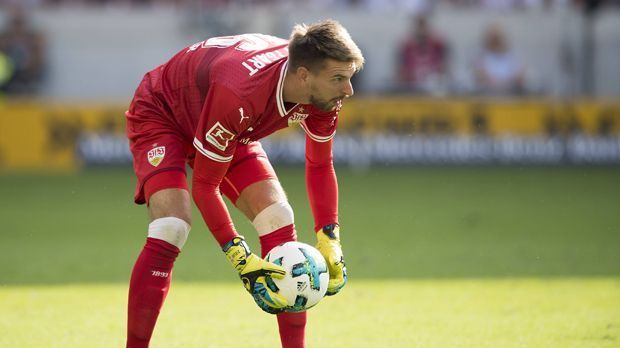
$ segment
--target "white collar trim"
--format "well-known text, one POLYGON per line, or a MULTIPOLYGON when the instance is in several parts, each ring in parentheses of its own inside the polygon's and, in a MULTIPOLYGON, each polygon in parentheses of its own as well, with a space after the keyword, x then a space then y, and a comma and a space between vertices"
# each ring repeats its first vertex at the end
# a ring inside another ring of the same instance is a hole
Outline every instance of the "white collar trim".
POLYGON ((280 75, 277 86, 276 95, 276 102, 280 116, 283 117, 285 116, 296 107, 300 104, 296 104, 288 110, 285 108, 283 96, 283 90, 284 80, 286 76, 288 69, 288 61, 285 61, 281 68, 280 75))

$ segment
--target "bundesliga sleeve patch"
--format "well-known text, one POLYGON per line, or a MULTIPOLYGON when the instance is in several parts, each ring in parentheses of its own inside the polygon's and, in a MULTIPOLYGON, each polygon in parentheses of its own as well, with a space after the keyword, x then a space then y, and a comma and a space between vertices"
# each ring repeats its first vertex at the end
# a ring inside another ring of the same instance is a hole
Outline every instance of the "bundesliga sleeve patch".
POLYGON ((157 167, 163 160, 165 156, 165 146, 158 146, 160 147, 155 147, 147 153, 147 158, 149 162, 152 166, 157 167))
POLYGON ((220 122, 216 122, 206 134, 205 138, 207 142, 211 144, 221 151, 225 151, 228 146, 230 141, 234 138, 235 135, 220 124, 220 122))

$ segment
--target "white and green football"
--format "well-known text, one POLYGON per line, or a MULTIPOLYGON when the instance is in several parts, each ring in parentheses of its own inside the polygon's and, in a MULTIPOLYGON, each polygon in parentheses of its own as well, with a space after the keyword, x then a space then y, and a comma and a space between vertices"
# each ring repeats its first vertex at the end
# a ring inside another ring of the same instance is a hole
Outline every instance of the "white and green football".
POLYGON ((312 246, 301 242, 287 242, 272 249, 266 256, 266 260, 279 265, 285 268, 286 274, 283 279, 273 279, 278 289, 278 293, 283 296, 288 300, 289 306, 286 310, 288 312, 300 312, 309 309, 317 304, 325 295, 328 287, 329 275, 325 260, 318 250, 312 246))

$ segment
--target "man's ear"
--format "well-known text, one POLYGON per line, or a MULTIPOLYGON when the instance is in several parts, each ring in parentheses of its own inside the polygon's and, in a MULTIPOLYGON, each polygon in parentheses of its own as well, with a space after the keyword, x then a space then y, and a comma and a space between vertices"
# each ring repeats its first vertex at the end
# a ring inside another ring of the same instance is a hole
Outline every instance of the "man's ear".
POLYGON ((307 83, 310 73, 308 69, 305 67, 301 66, 297 68, 295 74, 299 81, 303 83, 307 83))

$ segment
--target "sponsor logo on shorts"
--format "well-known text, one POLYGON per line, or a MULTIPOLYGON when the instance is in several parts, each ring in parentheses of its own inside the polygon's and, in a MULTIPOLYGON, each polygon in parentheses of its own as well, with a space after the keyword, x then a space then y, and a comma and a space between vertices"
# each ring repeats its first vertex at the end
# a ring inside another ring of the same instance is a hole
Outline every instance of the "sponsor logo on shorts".
POLYGON ((217 121, 206 134, 206 140, 218 149, 222 151, 225 151, 230 141, 233 139, 235 135, 224 127, 217 121))
POLYGON ((165 146, 158 146, 160 147, 155 147, 147 153, 147 158, 150 164, 156 167, 162 162, 165 156, 165 146))

